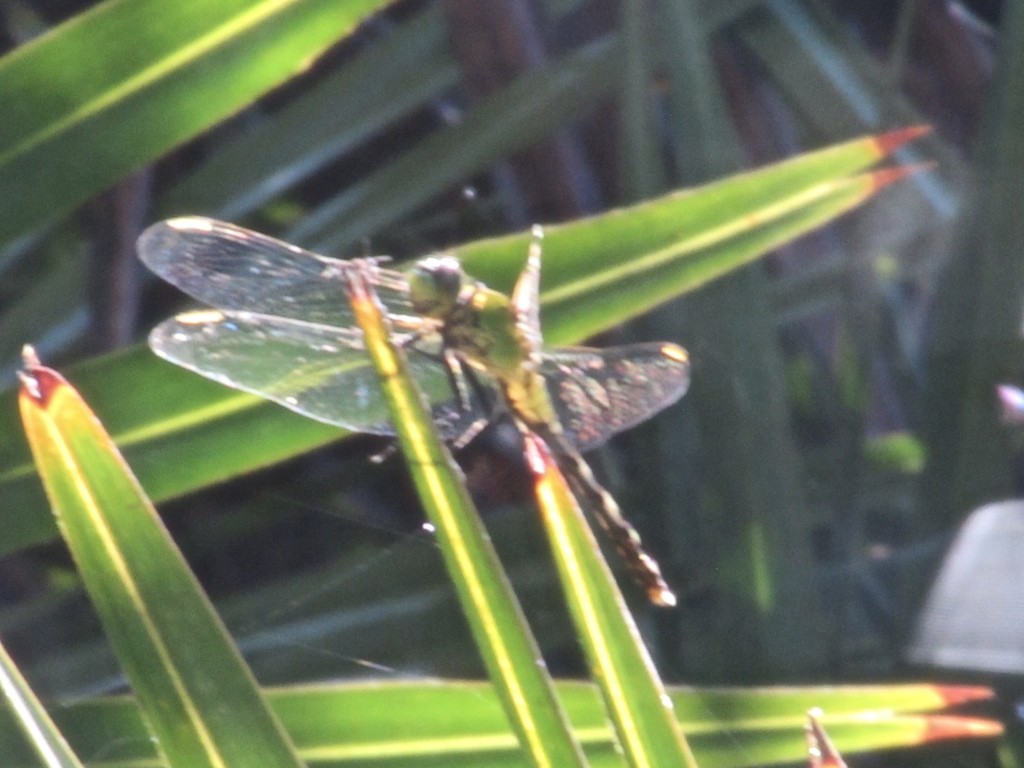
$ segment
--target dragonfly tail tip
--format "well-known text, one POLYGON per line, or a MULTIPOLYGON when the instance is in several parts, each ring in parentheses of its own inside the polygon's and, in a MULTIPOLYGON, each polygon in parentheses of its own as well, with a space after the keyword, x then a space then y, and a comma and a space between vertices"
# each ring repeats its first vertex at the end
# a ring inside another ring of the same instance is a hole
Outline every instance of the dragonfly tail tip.
POLYGON ((676 595, 668 587, 654 587, 650 590, 649 595, 651 602, 660 607, 673 608, 677 606, 678 602, 676 595))

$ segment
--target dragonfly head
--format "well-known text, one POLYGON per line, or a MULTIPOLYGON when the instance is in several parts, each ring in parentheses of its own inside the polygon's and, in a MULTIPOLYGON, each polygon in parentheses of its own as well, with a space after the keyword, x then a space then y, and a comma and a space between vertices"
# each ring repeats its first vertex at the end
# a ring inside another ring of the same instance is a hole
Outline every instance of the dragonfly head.
POLYGON ((411 305, 416 312, 429 318, 444 319, 457 306, 465 281, 465 274, 458 260, 451 256, 431 256, 419 260, 408 274, 409 296, 411 305))

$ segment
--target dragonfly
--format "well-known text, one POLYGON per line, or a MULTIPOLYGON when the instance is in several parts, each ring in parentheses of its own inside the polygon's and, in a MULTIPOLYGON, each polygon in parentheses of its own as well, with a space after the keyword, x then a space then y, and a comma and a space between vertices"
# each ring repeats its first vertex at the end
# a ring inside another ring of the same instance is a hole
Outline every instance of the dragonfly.
MULTIPOLYGON (((581 347, 544 348, 539 319, 541 236, 537 230, 514 290, 508 296, 467 275, 456 258, 445 254, 423 257, 408 272, 373 264, 372 281, 394 329, 395 343, 408 349, 409 370, 430 400, 433 419, 443 438, 461 446, 504 410, 520 430, 540 436, 551 448, 576 497, 592 511, 652 603, 673 606, 676 597, 612 495, 598 481, 582 455, 681 399, 689 384, 689 359, 683 347, 667 342, 640 343, 601 349, 581 347)), ((157 275, 211 308, 188 311, 162 322, 149 335, 150 348, 162 358, 225 385, 269 399, 307 417, 358 432, 393 435, 386 406, 345 293, 345 280, 353 262, 324 256, 238 226, 203 217, 183 217, 155 223, 140 236, 137 247, 141 260, 157 275)))

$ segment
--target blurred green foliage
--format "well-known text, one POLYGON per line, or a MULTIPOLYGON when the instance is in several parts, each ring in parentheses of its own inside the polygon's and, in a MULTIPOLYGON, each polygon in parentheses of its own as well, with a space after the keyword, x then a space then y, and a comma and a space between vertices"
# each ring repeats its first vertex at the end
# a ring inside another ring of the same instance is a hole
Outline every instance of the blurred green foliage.
MULTIPOLYGON (((657 310, 605 338, 672 339, 690 349, 695 383, 684 402, 593 457, 604 478, 638 525, 674 584, 685 585, 681 611, 642 616, 647 640, 666 678, 697 683, 855 680, 904 675, 903 648, 946 539, 974 505, 1015 492, 1014 446, 997 418, 993 386, 1019 376, 1023 217, 1017 214, 1024 12, 1009 2, 993 28, 946 3, 819 0, 444 2, 398 2, 342 42, 345 11, 360 17, 373 3, 338 3, 331 39, 320 17, 282 14, 242 27, 254 34, 190 60, 189 34, 215 5, 227 16, 264 3, 20 0, 0 5, 0 33, 11 55, 0 63, 7 116, 0 142, 0 350, 11 382, 20 344, 32 340, 48 362, 65 364, 137 341, 179 302, 166 286, 146 281, 133 255, 133 241, 146 222, 182 212, 218 216, 341 256, 386 252, 401 258, 540 223, 570 219, 849 138, 911 124, 934 124, 934 136, 899 153, 901 162, 936 161, 936 169, 890 191, 885 201, 781 250, 768 261, 657 310), (114 17, 152 62, 113 61, 102 46, 103 18, 114 17), (100 30, 87 53, 62 51, 56 35, 26 41, 76 15, 77 36, 100 30), (176 76, 143 78, 159 96, 142 122, 132 122, 133 69, 176 76), (281 43, 263 78, 238 76, 269 40, 281 43), (74 84, 98 70, 110 76, 104 92, 84 95, 74 84), (5 75, 50 57, 38 82, 5 75), (304 23, 321 32, 303 51, 304 23), (228 99, 221 81, 249 91, 228 99)), ((417 515, 396 463, 367 464, 377 445, 349 440, 255 476, 166 506, 167 521, 266 683, 387 672, 462 675, 480 672, 429 542, 414 533, 417 515)), ((59 551, 43 548, 5 557, 0 630, 42 690, 72 696, 116 686, 118 675, 59 551)), ((578 653, 557 601, 515 466, 499 433, 464 456, 473 489, 496 513, 488 525, 522 588, 550 664, 557 672, 580 672, 578 653)), ((988 765, 969 754, 943 764, 988 765)))

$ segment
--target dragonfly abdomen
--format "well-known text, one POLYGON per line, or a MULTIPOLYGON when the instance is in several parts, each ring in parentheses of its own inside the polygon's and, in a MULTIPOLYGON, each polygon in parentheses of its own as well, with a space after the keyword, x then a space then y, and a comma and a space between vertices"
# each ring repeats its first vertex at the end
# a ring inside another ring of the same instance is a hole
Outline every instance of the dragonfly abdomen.
POLYGON ((674 607, 677 603, 677 597, 664 578, 657 562, 643 547, 641 536, 634 526, 626 519, 614 497, 598 481, 587 463, 554 422, 555 429, 540 425, 532 431, 546 441, 553 452, 560 469, 565 476, 577 500, 586 505, 593 511, 599 523, 626 564, 631 574, 644 590, 652 603, 665 607, 674 607))

